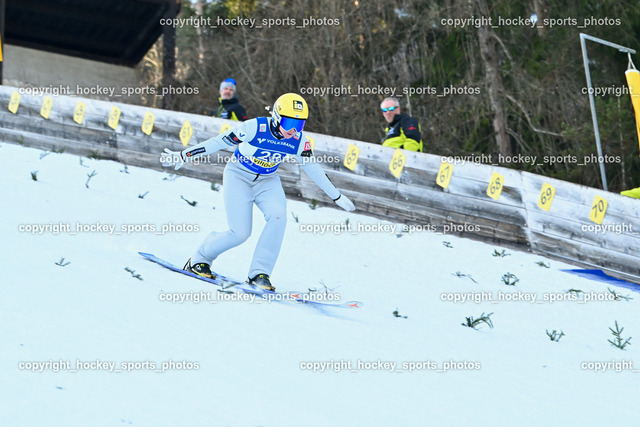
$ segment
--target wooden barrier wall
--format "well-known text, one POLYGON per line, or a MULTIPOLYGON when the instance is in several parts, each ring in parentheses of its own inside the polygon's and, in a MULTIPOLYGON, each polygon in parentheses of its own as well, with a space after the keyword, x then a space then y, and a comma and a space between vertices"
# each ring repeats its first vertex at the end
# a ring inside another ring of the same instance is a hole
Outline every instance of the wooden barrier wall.
MULTIPOLYGON (((640 201, 616 194, 511 169, 484 164, 463 162, 458 158, 445 159, 436 155, 403 151, 369 143, 308 132, 315 141, 314 153, 335 185, 352 199, 360 212, 390 221, 435 227, 438 231, 528 251, 584 267, 601 268, 612 275, 640 284, 640 201)), ((196 144, 220 133, 223 127, 238 124, 225 120, 190 114, 67 96, 33 96, 13 87, 0 86, 0 137, 2 141, 49 150, 64 150, 69 153, 115 160, 126 164, 173 172, 160 165, 159 158, 165 146, 175 151, 185 148, 179 135, 188 136, 187 121, 193 131, 187 145, 196 144), (114 108, 118 109, 120 115, 116 126, 114 108)), ((315 198, 322 204, 333 204, 295 163, 283 163, 278 170, 288 197, 310 201, 315 198)), ((224 159, 232 151, 222 151, 219 156, 212 156, 210 164, 187 164, 177 173, 205 180, 221 182, 224 159)))

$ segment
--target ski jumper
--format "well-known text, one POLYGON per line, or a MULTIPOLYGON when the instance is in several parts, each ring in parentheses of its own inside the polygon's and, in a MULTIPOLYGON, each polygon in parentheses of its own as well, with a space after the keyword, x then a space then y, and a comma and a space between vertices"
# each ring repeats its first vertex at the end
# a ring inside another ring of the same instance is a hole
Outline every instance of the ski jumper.
POLYGON ((253 206, 254 202, 263 213, 266 223, 254 252, 249 273, 250 278, 262 273, 271 275, 279 253, 284 235, 287 217, 286 208, 286 199, 280 179, 276 172, 282 161, 288 156, 295 156, 305 172, 328 196, 335 200, 340 197, 340 192, 330 181, 320 166, 313 161, 313 155, 309 139, 301 132, 288 139, 278 139, 271 127, 271 118, 259 117, 243 122, 240 126, 185 150, 181 154, 187 160, 197 157, 211 154, 221 149, 235 146, 235 150, 223 173, 223 194, 228 225, 229 229, 224 232, 212 232, 197 249, 191 258, 192 264, 201 263, 211 264, 220 254, 246 241, 251 234, 253 206))

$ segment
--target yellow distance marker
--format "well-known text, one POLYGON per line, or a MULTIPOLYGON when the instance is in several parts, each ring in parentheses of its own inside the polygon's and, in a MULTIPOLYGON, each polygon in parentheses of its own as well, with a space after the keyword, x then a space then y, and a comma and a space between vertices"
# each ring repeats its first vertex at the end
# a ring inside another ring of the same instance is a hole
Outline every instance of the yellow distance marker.
POLYGON ((85 104, 81 101, 79 101, 76 106, 74 113, 73 119, 76 123, 81 124, 82 124, 86 109, 86 108, 85 104))
POLYGON ((45 118, 45 119, 49 119, 52 108, 53 103, 53 99, 51 98, 52 97, 46 96, 43 101, 40 112, 41 116, 45 118))
POLYGON ((406 163, 406 157, 402 151, 398 148, 395 152, 389 164, 389 168, 392 174, 397 178, 399 178, 401 174, 406 163))
POLYGON ((145 114, 142 125, 141 129, 146 135, 150 135, 152 132, 155 118, 154 114, 148 111, 145 114))
POLYGON ((547 183, 544 183, 541 190, 538 202, 538 207, 543 210, 549 212, 551 207, 552 202, 556 191, 554 187, 547 183))
POLYGON ((309 141, 311 146, 311 150, 314 151, 315 147, 315 141, 311 136, 307 135, 305 135, 309 141))
POLYGON ((453 169, 453 165, 447 162, 442 162, 437 175, 436 183, 444 189, 448 188, 452 175, 453 169))
POLYGON ((354 171, 359 157, 360 149, 354 144, 350 144, 345 155, 345 158, 343 163, 346 168, 354 171))
POLYGON ((231 126, 229 124, 225 123, 221 126, 220 134, 221 134, 231 129, 231 126))
POLYGON ((596 196, 592 205, 589 217, 589 219, 597 224, 602 224, 608 205, 607 200, 599 196, 596 196))
POLYGON ((108 126, 113 129, 116 130, 118 125, 121 114, 121 110, 117 107, 113 106, 110 112, 108 120, 108 126))
POLYGON ((491 177, 490 182, 487 188, 486 194, 495 200, 498 200, 501 194, 503 188, 504 182, 504 178, 500 173, 494 172, 491 177))
POLYGON ((8 107, 8 110, 14 114, 16 114, 18 110, 20 102, 20 95, 18 92, 14 91, 10 99, 8 107))
POLYGON ((179 135, 183 146, 187 146, 187 145, 193 134, 193 129, 189 121, 187 120, 186 120, 183 125, 180 131, 179 135))

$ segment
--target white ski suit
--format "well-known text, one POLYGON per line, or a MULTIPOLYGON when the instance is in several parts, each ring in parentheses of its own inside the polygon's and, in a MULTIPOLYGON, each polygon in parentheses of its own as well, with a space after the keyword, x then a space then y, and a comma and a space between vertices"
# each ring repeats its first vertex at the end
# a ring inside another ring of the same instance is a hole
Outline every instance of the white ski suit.
POLYGON ((277 139, 271 127, 271 118, 259 117, 244 122, 239 126, 181 152, 181 157, 186 161, 201 156, 210 155, 221 149, 236 146, 232 159, 226 165, 223 176, 223 191, 227 220, 229 229, 224 232, 212 232, 201 244, 191 258, 191 264, 202 263, 210 264, 222 253, 246 241, 251 234, 253 206, 254 202, 263 213, 266 223, 255 250, 249 272, 249 279, 263 273, 270 276, 278 257, 284 235, 287 217, 285 196, 280 179, 275 171, 286 156, 295 156, 308 176, 330 197, 335 201, 341 198, 341 193, 330 181, 320 166, 313 161, 310 140, 301 132, 288 139, 277 139))

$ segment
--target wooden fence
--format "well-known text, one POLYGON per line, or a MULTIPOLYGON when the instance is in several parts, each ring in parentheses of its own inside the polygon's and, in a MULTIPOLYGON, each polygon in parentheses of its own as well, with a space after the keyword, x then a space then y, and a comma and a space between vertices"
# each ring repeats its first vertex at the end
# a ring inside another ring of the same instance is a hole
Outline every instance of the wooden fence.
MULTIPOLYGON (((585 267, 601 269, 614 276, 640 284, 640 201, 605 191, 488 164, 464 162, 462 158, 443 158, 435 155, 396 150, 375 144, 313 133, 309 133, 315 141, 314 153, 335 185, 352 199, 360 212, 390 221, 431 227, 443 232, 531 252, 585 267)), ((192 133, 187 145, 193 145, 220 133, 223 127, 238 124, 225 120, 190 114, 67 96, 32 96, 17 88, 0 86, 0 137, 2 141, 51 150, 60 150, 84 156, 94 155, 131 165, 173 172, 160 166, 159 157, 165 146, 176 151, 184 148, 180 135, 185 137, 192 133)), ((278 170, 288 197, 310 201, 315 199, 326 205, 332 203, 295 163, 283 163, 278 170)), ((223 152, 209 158, 210 164, 187 164, 177 172, 184 175, 221 183, 223 164, 232 152, 223 152)))

